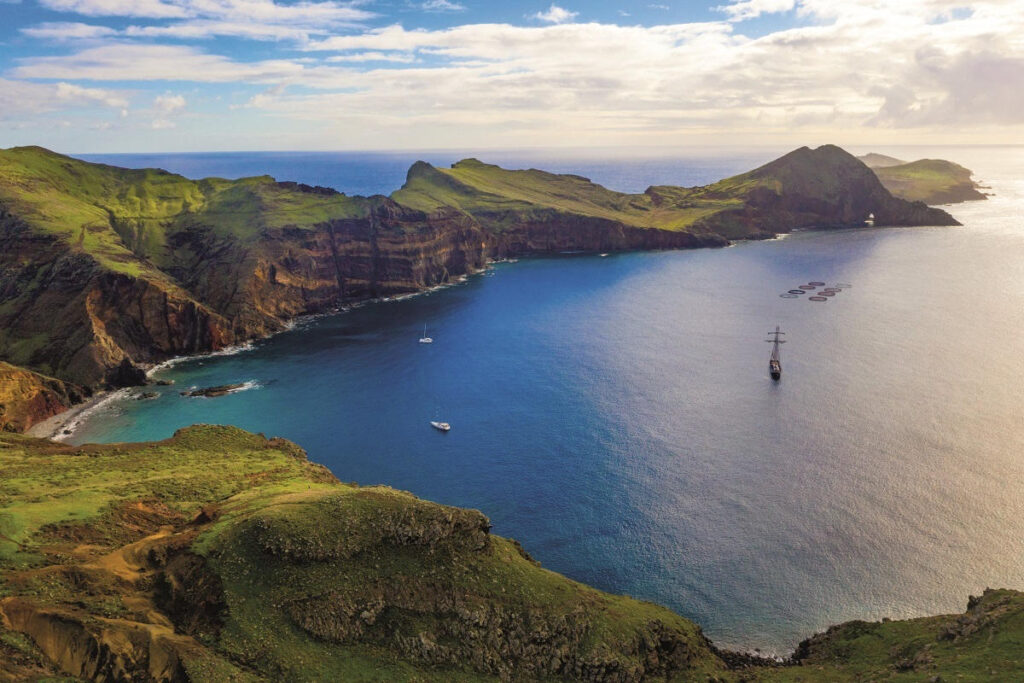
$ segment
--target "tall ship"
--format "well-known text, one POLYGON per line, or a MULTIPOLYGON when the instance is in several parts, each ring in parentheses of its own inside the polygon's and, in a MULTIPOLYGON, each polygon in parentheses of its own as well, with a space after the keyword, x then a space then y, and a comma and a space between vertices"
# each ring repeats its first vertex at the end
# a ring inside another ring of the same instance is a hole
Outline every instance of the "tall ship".
POLYGON ((779 337, 786 333, 781 332, 779 326, 776 326, 775 331, 767 333, 774 337, 765 341, 773 344, 769 362, 769 374, 772 379, 777 381, 781 379, 782 369, 780 355, 780 349, 779 345, 786 342, 779 337))

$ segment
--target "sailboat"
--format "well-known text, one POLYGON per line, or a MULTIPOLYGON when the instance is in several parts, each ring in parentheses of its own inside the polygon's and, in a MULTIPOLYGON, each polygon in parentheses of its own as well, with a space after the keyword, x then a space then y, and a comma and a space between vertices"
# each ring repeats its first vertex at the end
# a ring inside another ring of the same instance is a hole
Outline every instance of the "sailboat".
POLYGON ((419 339, 419 343, 424 344, 429 344, 433 342, 432 338, 427 336, 426 331, 426 323, 424 326, 423 336, 419 339))
POLYGON ((451 426, 448 422, 434 421, 430 421, 431 426, 438 430, 443 432, 447 432, 451 430, 451 426))
POLYGON ((786 342, 778 337, 786 333, 781 332, 778 325, 774 332, 767 333, 773 335, 773 339, 764 340, 774 345, 770 356, 769 365, 769 373, 771 378, 776 381, 780 380, 782 371, 779 345, 786 342))

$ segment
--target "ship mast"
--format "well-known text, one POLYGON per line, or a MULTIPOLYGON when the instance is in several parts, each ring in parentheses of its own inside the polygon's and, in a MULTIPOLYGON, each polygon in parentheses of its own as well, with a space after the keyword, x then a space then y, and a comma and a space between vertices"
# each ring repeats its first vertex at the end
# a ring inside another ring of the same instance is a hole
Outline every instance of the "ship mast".
POLYGON ((780 353, 779 344, 785 343, 785 340, 781 340, 780 336, 786 334, 780 331, 780 327, 776 326, 775 331, 767 333, 774 337, 765 341, 773 344, 773 349, 770 358, 771 361, 780 361, 780 353))

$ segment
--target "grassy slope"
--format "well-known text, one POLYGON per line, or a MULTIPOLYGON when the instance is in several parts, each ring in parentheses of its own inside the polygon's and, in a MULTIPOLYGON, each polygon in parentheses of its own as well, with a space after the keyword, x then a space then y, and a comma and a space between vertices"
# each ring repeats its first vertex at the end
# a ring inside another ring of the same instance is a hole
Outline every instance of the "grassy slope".
MULTIPOLYGON (((174 531, 204 557, 223 583, 228 610, 220 635, 201 632, 185 662, 193 680, 258 680, 486 680, 471 668, 429 665, 395 654, 395 638, 430 633, 443 645, 441 616, 432 614, 429 605, 459 595, 463 609, 533 615, 526 628, 563 623, 587 623, 582 650, 594 659, 618 659, 627 667, 631 639, 653 622, 660 622, 688 643, 695 655, 677 680, 838 681, 884 680, 925 681, 938 674, 946 680, 1018 680, 1024 674, 1024 595, 1011 591, 990 591, 965 614, 881 623, 850 622, 813 638, 803 649, 800 666, 729 670, 704 646, 696 626, 658 606, 600 592, 535 566, 513 543, 493 536, 484 549, 467 546, 474 534, 440 533, 438 529, 472 530, 483 518, 478 513, 435 505, 391 489, 340 484, 292 444, 224 427, 193 427, 164 442, 75 448, 16 435, 0 434, 0 601, 19 597, 91 620, 132 619, 141 595, 122 581, 102 581, 95 569, 120 548, 152 533, 174 531), (385 610, 357 641, 339 645, 300 628, 286 606, 313 604, 309 628, 331 628, 334 606, 355 605, 356 613, 388 588, 428 607, 385 610), (188 524, 200 508, 217 509, 210 523, 188 524)), ((22 671, 44 671, 45 661, 25 637, 0 627, 0 653, 19 660, 22 671)))
MULTIPOLYGON (((438 169, 419 161, 411 170, 406 184, 391 196, 398 203, 428 212, 446 206, 454 207, 478 218, 508 212, 525 213, 554 210, 577 215, 602 218, 635 227, 683 230, 701 218, 726 208, 735 208, 743 203, 738 197, 706 196, 699 188, 656 187, 647 193, 634 195, 614 192, 577 175, 559 175, 537 170, 509 170, 468 158, 448 169, 438 169)), ((501 228, 501 221, 487 220, 488 224, 501 228)))
POLYGON ((132 170, 80 161, 34 146, 0 150, 0 202, 39 231, 58 236, 69 245, 93 255, 101 264, 115 271, 162 281, 168 278, 158 269, 164 257, 167 235, 194 224, 212 227, 219 233, 247 240, 256 238, 262 229, 285 226, 311 227, 329 219, 360 215, 367 202, 340 195, 315 194, 280 185, 267 175, 233 181, 215 178, 195 181, 157 169, 132 170))
MULTIPOLYGON (((74 448, 18 435, 0 434, 0 566, 0 599, 15 596, 101 618, 129 618, 131 601, 117 582, 82 585, 80 577, 69 579, 47 567, 101 564, 111 551, 169 525, 180 531, 202 506, 219 506, 217 521, 205 526, 193 549, 207 556, 223 582, 230 614, 218 639, 206 639, 207 652, 188 661, 190 673, 200 680, 214 680, 240 664, 251 674, 294 680, 480 680, 472 670, 433 669, 401 659, 379 643, 332 645, 297 628, 279 605, 328 593, 353 595, 385 585, 416 586, 511 611, 534 610, 590 622, 588 649, 598 657, 621 645, 652 620, 658 620, 686 638, 703 657, 692 664, 702 678, 724 667, 706 648, 696 626, 658 606, 605 594, 535 566, 510 542, 493 536, 487 550, 471 551, 441 542, 425 547, 381 543, 381 524, 422 520, 444 523, 452 518, 483 519, 478 513, 437 506, 385 487, 362 488, 338 483, 326 470, 307 462, 301 450, 289 443, 223 427, 193 427, 164 442, 74 448), (318 561, 294 559, 303 552, 322 553, 318 561), (279 554, 268 553, 268 543, 285 544, 279 554)), ((435 626, 426 615, 402 620, 400 614, 387 623, 412 635, 435 626)))
POLYGON ((870 168, 874 169, 892 166, 897 166, 908 163, 906 161, 893 157, 877 153, 868 153, 868 154, 856 157, 870 168))
POLYGON ((873 169, 886 188, 896 196, 912 201, 923 201, 927 203, 941 203, 949 201, 962 201, 966 199, 983 199, 984 195, 977 192, 969 169, 945 160, 923 159, 912 162, 873 169))

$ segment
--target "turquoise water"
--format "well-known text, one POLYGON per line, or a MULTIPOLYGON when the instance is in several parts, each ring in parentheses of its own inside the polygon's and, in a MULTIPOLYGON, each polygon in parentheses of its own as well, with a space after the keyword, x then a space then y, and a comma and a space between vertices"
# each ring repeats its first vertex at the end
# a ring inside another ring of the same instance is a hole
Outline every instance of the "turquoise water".
POLYGON ((191 359, 158 373, 177 382, 154 401, 113 401, 85 420, 72 442, 158 439, 194 422, 227 423, 295 440, 344 480, 392 485, 436 501, 483 510, 499 534, 515 537, 545 566, 604 589, 658 601, 698 621, 718 644, 781 653, 832 622, 962 610, 968 594, 993 586, 1024 588, 1024 222, 1024 161, 1016 151, 952 150, 942 154, 976 169, 999 197, 950 209, 966 224, 961 228, 874 229, 797 235, 725 249, 521 259, 442 291, 313 320, 234 355, 191 359), (853 284, 826 303, 780 298, 778 294, 811 280, 853 284), (779 323, 787 334, 781 383, 768 380, 766 333, 779 323), (251 389, 215 399, 184 399, 182 388, 251 381, 251 389), (448 435, 429 428, 436 417, 453 423, 448 435), (417 344, 424 323, 435 344, 417 344))

